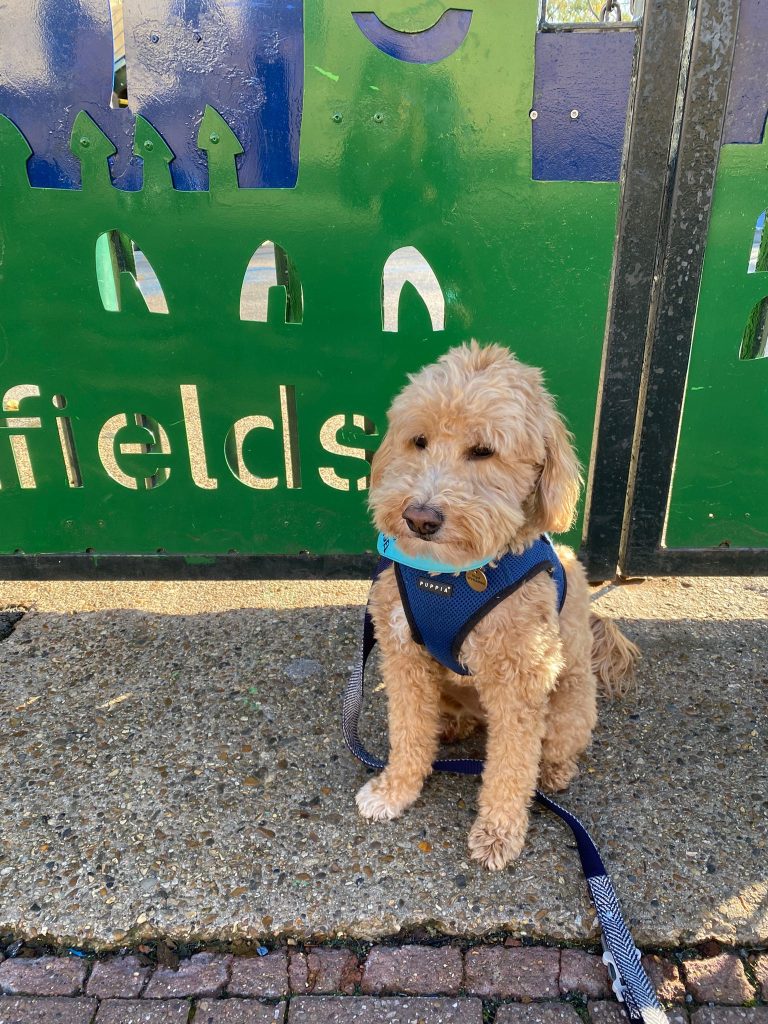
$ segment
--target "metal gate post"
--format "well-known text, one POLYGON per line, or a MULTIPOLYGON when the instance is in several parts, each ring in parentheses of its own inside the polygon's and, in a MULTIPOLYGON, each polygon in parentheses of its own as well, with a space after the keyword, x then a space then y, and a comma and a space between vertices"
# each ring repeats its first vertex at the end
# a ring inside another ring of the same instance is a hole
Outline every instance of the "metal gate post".
MULTIPOLYGON (((700 283, 732 66, 739 11, 739 0, 700 0, 697 8, 668 227, 657 294, 651 318, 648 347, 639 400, 634 472, 629 485, 625 530, 620 553, 620 571, 634 575, 692 571, 705 574, 730 571, 749 572, 741 551, 737 569, 732 552, 708 549, 697 552, 663 550, 662 543, 680 422, 700 283)), ((766 562, 766 553, 757 553, 758 561, 766 562)))
POLYGON ((633 101, 628 115, 629 126, 613 273, 585 519, 583 559, 592 580, 612 578, 617 566, 652 298, 669 187, 668 179, 680 128, 675 116, 678 93, 690 43, 686 33, 691 16, 687 0, 659 0, 646 4, 633 101))

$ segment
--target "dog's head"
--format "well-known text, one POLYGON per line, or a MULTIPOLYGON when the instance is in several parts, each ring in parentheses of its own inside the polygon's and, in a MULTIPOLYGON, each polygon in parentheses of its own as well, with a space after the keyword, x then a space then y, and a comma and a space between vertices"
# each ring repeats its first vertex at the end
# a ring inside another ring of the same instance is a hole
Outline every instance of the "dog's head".
POLYGON ((409 383, 390 406, 388 431, 373 461, 369 503, 377 530, 397 538, 401 549, 413 556, 428 556, 455 565, 521 550, 543 532, 565 532, 573 522, 581 481, 579 468, 567 430, 542 382, 541 371, 520 363, 508 350, 498 345, 481 346, 474 342, 448 351, 439 361, 410 376, 409 383))

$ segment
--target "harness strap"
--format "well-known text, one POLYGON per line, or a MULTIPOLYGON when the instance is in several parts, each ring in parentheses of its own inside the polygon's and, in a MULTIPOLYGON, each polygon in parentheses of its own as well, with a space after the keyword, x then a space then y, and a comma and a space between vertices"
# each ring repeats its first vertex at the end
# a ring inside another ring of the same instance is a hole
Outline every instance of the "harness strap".
MULTIPOLYGON (((535 800, 562 819, 573 832, 586 881, 602 930, 603 956, 612 978, 614 991, 619 1001, 625 1002, 630 1019, 638 1024, 669 1024, 667 1016, 641 963, 640 954, 625 923, 614 887, 597 848, 588 831, 578 818, 542 792, 535 790, 535 800)), ((351 673, 344 692, 342 720, 342 731, 348 747, 355 757, 370 769, 384 769, 386 762, 366 750, 359 738, 358 730, 364 695, 364 676, 366 664, 376 641, 372 617, 366 607, 360 656, 351 673)), ((432 770, 469 775, 482 775, 485 763, 479 759, 456 758, 435 760, 432 770)), ((373 583, 391 563, 383 557, 377 565, 373 577, 373 583)))

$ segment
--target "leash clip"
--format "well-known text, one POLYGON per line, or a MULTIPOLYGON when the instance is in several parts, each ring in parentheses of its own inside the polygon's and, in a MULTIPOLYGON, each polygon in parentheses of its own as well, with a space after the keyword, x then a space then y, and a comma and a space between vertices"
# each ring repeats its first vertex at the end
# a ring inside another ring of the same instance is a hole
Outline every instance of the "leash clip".
MULTIPOLYGON (((603 936, 602 941, 604 951, 602 957, 602 961, 606 966, 608 970, 612 985, 612 989, 618 1001, 624 1003, 626 1003, 625 994, 628 990, 628 987, 622 978, 621 973, 617 965, 614 957, 603 936)), ((639 963, 641 960, 641 951, 635 946, 633 952, 639 963)))
POLYGON ((614 958, 612 954, 605 946, 601 961, 606 965, 611 981, 612 989, 618 1001, 624 1004, 625 1000, 624 996, 625 988, 623 983, 614 958))

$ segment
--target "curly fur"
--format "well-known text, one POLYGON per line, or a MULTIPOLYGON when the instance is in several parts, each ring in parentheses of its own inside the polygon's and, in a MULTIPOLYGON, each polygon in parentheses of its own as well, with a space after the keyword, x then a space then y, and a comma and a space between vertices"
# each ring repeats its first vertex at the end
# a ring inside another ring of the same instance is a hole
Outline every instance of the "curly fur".
MULTIPOLYGON (((528 824, 528 807, 537 783, 548 790, 564 790, 577 771, 577 759, 589 743, 596 721, 596 679, 610 692, 620 692, 622 678, 630 675, 639 651, 613 625, 591 612, 585 574, 570 548, 557 547, 568 577, 568 596, 561 614, 557 615, 555 584, 545 573, 533 578, 486 615, 464 641, 460 657, 473 674, 460 677, 442 666, 412 640, 391 567, 375 582, 370 607, 383 657, 382 672, 388 699, 390 754, 387 769, 357 793, 358 810, 370 820, 398 817, 418 797, 441 742, 463 738, 480 725, 487 730, 486 765, 478 800, 478 814, 469 836, 470 855, 491 869, 500 869, 521 852, 528 824)), ((374 459, 369 503, 376 528, 397 538, 401 548, 410 555, 434 555, 453 565, 523 550, 543 532, 563 532, 573 521, 582 480, 570 436, 543 384, 541 371, 523 364, 501 345, 479 346, 475 341, 454 349, 413 376, 391 405, 387 433, 374 459), (444 520, 430 540, 411 534, 402 514, 413 503, 439 509, 444 520), (472 457, 476 446, 493 449, 487 458, 472 457), (426 448, 414 444, 415 438, 425 438, 426 448)))

